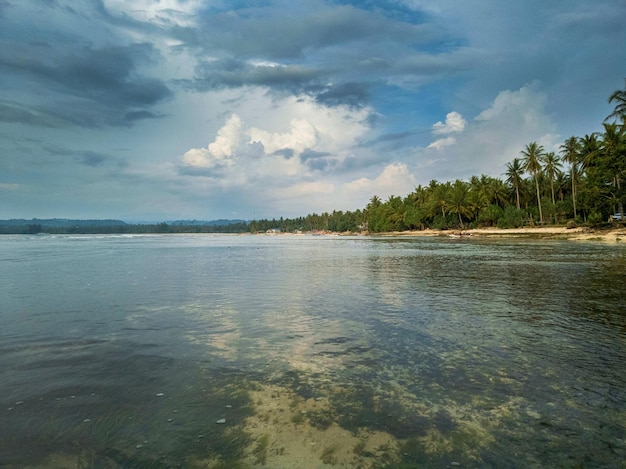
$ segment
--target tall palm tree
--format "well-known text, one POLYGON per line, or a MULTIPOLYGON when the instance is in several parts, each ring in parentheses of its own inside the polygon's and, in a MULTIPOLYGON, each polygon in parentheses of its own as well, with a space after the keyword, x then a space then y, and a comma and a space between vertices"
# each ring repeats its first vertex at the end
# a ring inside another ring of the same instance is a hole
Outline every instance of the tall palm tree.
POLYGON ((506 206, 507 196, 507 187, 501 179, 497 178, 490 178, 489 186, 493 204, 502 207, 502 208, 506 206))
POLYGON ((576 201, 577 190, 576 192, 576 179, 580 157, 581 145, 578 139, 574 135, 566 140, 560 147, 563 158, 570 166, 570 170, 572 189, 572 198, 574 217, 575 219, 577 216, 576 201))
POLYGON ((469 184, 458 179, 452 184, 448 193, 450 209, 450 213, 457 213, 461 229, 464 229, 464 224, 462 218, 464 216, 468 217, 472 214, 469 196, 469 184))
MULTIPOLYGON (((558 156, 556 156, 554 152, 549 152, 544 154, 542 160, 544 164, 543 170, 544 174, 548 179, 550 183, 551 195, 553 207, 556 205, 554 185, 555 180, 561 172, 560 170, 562 165, 558 156)), ((558 220, 556 211, 554 213, 554 220, 556 224, 558 220)))
POLYGON ((522 162, 525 171, 531 174, 535 182, 538 206, 540 219, 540 223, 543 224, 543 219, 538 178, 542 171, 542 167, 541 163, 544 153, 544 147, 534 142, 529 143, 521 153, 523 157, 522 162))
POLYGON ((523 178, 522 177, 524 171, 521 160, 518 158, 514 158, 512 162, 508 163, 507 162, 505 176, 506 174, 506 182, 514 188, 516 196, 516 206, 519 211, 520 208, 520 187, 522 183, 523 178))
MULTIPOLYGON (((621 127, 623 130, 626 126, 626 86, 624 90, 617 90, 613 92, 609 98, 608 102, 611 103, 616 102, 614 110, 605 120, 605 122, 611 119, 621 120, 621 127)), ((626 84, 626 78, 624 83, 626 84)))
POLYGON ((550 183, 552 202, 554 204, 556 203, 555 198, 554 186, 554 182, 560 172, 562 165, 559 158, 555 154, 554 152, 550 152, 545 154, 542 160, 544 164, 543 170, 545 175, 548 179, 550 183))
POLYGON ((579 139, 580 149, 579 162, 582 170, 587 170, 588 167, 595 166, 599 157, 602 153, 599 142, 595 133, 587 134, 583 137, 579 139))
POLYGON ((600 146, 602 153, 602 164, 609 173, 612 180, 612 184, 616 191, 616 196, 618 200, 619 212, 623 214, 623 207, 621 201, 621 182, 623 177, 626 176, 626 132, 621 129, 615 124, 607 124, 603 124, 605 130, 601 138, 600 146))
POLYGON ((470 191, 472 195, 472 199, 474 208, 474 211, 477 215, 488 208, 489 202, 487 187, 484 174, 481 178, 475 175, 471 177, 469 183, 470 187, 470 191))

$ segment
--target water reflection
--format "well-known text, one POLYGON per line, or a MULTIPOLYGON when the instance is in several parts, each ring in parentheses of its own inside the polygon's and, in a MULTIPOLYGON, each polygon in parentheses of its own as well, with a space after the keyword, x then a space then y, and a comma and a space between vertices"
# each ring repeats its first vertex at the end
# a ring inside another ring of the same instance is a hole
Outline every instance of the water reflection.
POLYGON ((620 467, 625 457, 626 401, 623 365, 626 358, 625 314, 621 305, 626 269, 626 250, 590 244, 551 242, 418 239, 374 239, 199 236, 178 237, 158 236, 134 238, 12 238, 0 248, 0 271, 2 306, 0 337, 0 385, 5 410, 0 423, 0 461, 8 467, 160 467, 315 467, 324 463, 357 467, 445 467, 456 463, 468 467, 620 467))

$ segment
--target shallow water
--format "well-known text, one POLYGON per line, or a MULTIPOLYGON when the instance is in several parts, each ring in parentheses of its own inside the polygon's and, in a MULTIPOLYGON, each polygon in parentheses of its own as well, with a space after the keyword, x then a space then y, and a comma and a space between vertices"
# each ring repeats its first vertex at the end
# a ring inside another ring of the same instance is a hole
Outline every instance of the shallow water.
POLYGON ((559 241, 279 236, 165 235, 161 236, 5 236, 0 239, 0 467, 257 467, 293 467, 299 434, 322 441, 298 467, 340 466, 358 467, 626 467, 626 306, 626 246, 559 241), (270 416, 267 402, 281 403, 279 394, 289 401, 270 416), (337 441, 336 431, 347 436, 324 448, 324 433, 337 441), (388 444, 370 447, 380 434, 388 444))

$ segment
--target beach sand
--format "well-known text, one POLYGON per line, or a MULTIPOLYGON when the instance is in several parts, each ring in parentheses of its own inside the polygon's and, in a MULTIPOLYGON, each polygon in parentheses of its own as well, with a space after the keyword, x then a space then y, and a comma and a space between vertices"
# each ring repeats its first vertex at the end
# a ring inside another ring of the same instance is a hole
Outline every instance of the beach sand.
POLYGON ((626 226, 620 224, 619 226, 594 228, 582 227, 571 228, 561 227, 529 227, 508 229, 490 228, 483 228, 463 230, 433 230, 393 232, 381 234, 381 236, 433 236, 456 237, 513 238, 564 239, 578 241, 596 241, 612 243, 626 242, 626 226))

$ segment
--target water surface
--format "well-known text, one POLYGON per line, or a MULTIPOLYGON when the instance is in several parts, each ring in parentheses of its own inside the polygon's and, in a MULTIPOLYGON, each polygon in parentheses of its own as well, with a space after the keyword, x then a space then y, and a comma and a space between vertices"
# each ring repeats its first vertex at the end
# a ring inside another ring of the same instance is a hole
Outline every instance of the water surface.
POLYGON ((197 235, 127 236, 43 236, 0 237, 0 467, 330 467, 594 467, 623 467, 626 456, 626 311, 624 299, 626 280, 626 246, 590 243, 520 240, 454 240, 443 238, 377 238, 197 235))

